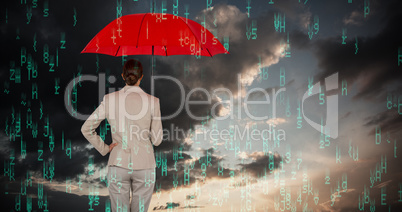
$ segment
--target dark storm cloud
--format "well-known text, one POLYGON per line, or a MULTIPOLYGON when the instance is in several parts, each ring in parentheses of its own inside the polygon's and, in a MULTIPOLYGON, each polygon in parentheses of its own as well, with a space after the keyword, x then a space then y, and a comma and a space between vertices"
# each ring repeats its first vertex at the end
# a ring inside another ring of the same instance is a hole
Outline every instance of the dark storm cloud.
POLYGON ((402 14, 401 9, 402 5, 402 1, 393 1, 387 4, 382 4, 376 11, 383 13, 386 18, 381 19, 385 26, 383 30, 377 35, 373 37, 369 37, 357 36, 358 42, 358 51, 355 55, 355 42, 354 38, 347 39, 346 44, 342 45, 342 37, 329 38, 324 40, 319 40, 315 45, 316 55, 319 61, 318 65, 324 71, 317 75, 321 79, 339 71, 339 81, 347 80, 349 88, 354 82, 358 82, 358 91, 354 98, 357 99, 370 99, 385 98, 385 91, 390 90, 396 91, 401 90, 400 83, 402 79, 401 67, 397 63, 398 48, 402 46, 402 39, 400 39, 402 35, 398 27, 402 20, 402 14), (398 82, 398 86, 393 84, 398 82))
MULTIPOLYGON (((0 156, 4 162, 2 166, 3 168, 10 163, 14 163, 13 168, 13 178, 17 181, 25 179, 28 174, 36 178, 44 178, 44 171, 50 173, 50 165, 54 163, 54 175, 49 174, 47 180, 52 180, 52 182, 65 183, 67 177, 73 181, 78 182, 80 177, 82 182, 89 182, 85 178, 90 175, 88 170, 91 166, 94 171, 105 166, 107 161, 102 161, 102 157, 94 148, 90 149, 83 147, 71 150, 71 160, 67 153, 66 149, 56 148, 51 151, 44 141, 43 153, 38 151, 27 152, 24 158, 20 157, 19 153, 11 143, 1 134, 1 139, 0 143, 2 147, 0 152, 0 156), (47 169, 43 169, 46 165, 47 169)), ((4 177, 2 180, 6 180, 4 177)), ((5 184, 5 181, 1 182, 5 184)))
POLYGON ((178 164, 182 164, 186 161, 192 159, 192 156, 184 152, 182 152, 179 150, 175 151, 170 151, 164 154, 167 160, 167 167, 169 168, 173 168, 178 164), (176 163, 175 158, 177 158, 177 162, 176 163))
POLYGON ((199 158, 200 168, 198 171, 202 173, 202 164, 205 164, 207 168, 206 169, 205 174, 206 172, 206 178, 213 178, 220 179, 229 178, 230 176, 230 172, 237 174, 239 170, 231 169, 223 167, 224 158, 220 157, 216 154, 214 154, 215 152, 214 148, 210 148, 205 150, 203 152, 204 155, 199 158))
POLYGON ((160 206, 156 206, 151 210, 163 210, 172 209, 176 208, 180 206, 180 203, 171 202, 167 202, 165 206, 161 205, 160 206))
POLYGON ((179 209, 187 209, 187 210, 191 208, 203 208, 204 206, 189 205, 183 206, 180 207, 180 203, 170 202, 166 202, 166 205, 162 205, 156 206, 151 210, 167 210, 176 208, 179 209))
MULTIPOLYGON (((161 171, 163 169, 158 169, 156 177, 156 184, 161 186, 161 190, 168 191, 174 189, 178 189, 182 186, 185 187, 190 186, 197 181, 200 183, 206 183, 210 179, 216 178, 217 179, 224 179, 230 177, 230 172, 238 173, 238 170, 233 170, 220 166, 223 158, 217 156, 213 154, 214 152, 213 148, 209 148, 211 149, 203 150, 203 155, 197 159, 187 154, 183 154, 183 159, 178 159, 176 163, 173 159, 173 154, 169 153, 165 154, 167 167, 167 175, 161 171), (185 171, 189 169, 189 181, 185 183, 185 171), (219 170, 223 171, 220 174, 219 170), (201 165, 205 163, 205 166, 201 165), (176 185, 176 188, 173 187, 176 185)), ((157 190, 156 186, 154 190, 157 190)))
MULTIPOLYGON (((32 207, 32 211, 38 211, 46 209, 50 211, 67 212, 74 211, 78 211, 89 210, 90 208, 89 201, 90 203, 89 194, 88 192, 87 195, 80 195, 74 194, 74 190, 70 193, 65 191, 56 191, 49 187, 45 184, 43 187, 43 200, 42 204, 47 204, 47 206, 42 205, 42 208, 39 208, 38 204, 40 204, 38 197, 40 189, 38 189, 38 184, 32 182, 32 186, 28 185, 26 189, 26 195, 20 195, 13 193, 21 190, 21 184, 20 180, 15 182, 7 182, 8 189, 4 189, 4 186, 1 187, 0 191, 0 198, 2 201, 2 211, 13 211, 17 209, 16 207, 20 207, 21 211, 27 211, 27 201, 28 197, 31 198, 32 207), (20 198, 20 204, 17 204, 16 198, 20 198), (72 204, 66 204, 67 199, 72 204)), ((93 200, 92 208, 95 211, 105 211, 106 202, 110 201, 108 196, 101 196, 97 195, 93 200)), ((96 196, 95 192, 99 191, 94 188, 92 195, 96 196)))
POLYGON ((397 111, 395 108, 388 110, 366 118, 366 122, 364 126, 372 128, 369 135, 375 135, 376 133, 376 129, 378 126, 381 131, 379 132, 388 133, 394 137, 398 137, 401 133, 400 128, 401 130, 402 122, 402 117, 397 111))
POLYGON ((311 43, 312 43, 307 34, 306 33, 299 30, 294 30, 290 33, 289 34, 289 40, 291 40, 291 43, 292 47, 300 49, 310 48, 311 43))
POLYGON ((256 155, 253 162, 246 164, 238 164, 242 167, 241 170, 246 171, 251 174, 255 177, 259 178, 270 174, 270 171, 272 171, 278 168, 282 160, 282 158, 279 154, 267 153, 269 154, 257 155, 256 155))

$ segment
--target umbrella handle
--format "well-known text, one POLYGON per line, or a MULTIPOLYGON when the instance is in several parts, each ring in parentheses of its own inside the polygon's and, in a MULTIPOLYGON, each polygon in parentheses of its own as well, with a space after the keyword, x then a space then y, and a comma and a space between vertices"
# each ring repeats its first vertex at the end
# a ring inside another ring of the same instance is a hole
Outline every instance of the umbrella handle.
POLYGON ((152 46, 152 67, 151 76, 153 76, 154 60, 154 46, 152 46))
MULTIPOLYGON (((152 92, 154 89, 154 82, 153 78, 154 64, 154 46, 152 46, 152 59, 151 68, 152 66, 151 71, 151 82, 152 92)), ((154 95, 154 93, 151 94, 154 95)))

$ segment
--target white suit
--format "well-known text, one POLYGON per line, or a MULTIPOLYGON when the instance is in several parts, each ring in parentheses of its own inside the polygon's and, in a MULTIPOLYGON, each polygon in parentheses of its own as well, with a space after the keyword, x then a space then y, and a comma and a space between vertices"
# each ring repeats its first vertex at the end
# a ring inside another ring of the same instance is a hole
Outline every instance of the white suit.
POLYGON ((108 178, 115 182, 108 181, 109 192, 111 197, 112 211, 117 211, 120 205, 129 207, 128 202, 127 193, 122 195, 121 190, 129 191, 131 186, 133 193, 133 197, 139 194, 140 199, 133 199, 131 212, 138 202, 140 210, 147 209, 152 195, 155 179, 155 170, 156 166, 154 152, 152 144, 157 146, 162 142, 163 134, 159 99, 146 93, 138 86, 131 86, 127 85, 122 89, 104 96, 103 100, 96 110, 92 113, 82 126, 81 130, 84 136, 95 148, 101 155, 106 156, 110 148, 95 131, 101 122, 106 118, 110 126, 113 143, 119 143, 111 150, 107 165, 109 172, 115 172, 109 174, 108 178), (125 189, 120 185, 126 185, 125 189), (139 191, 143 191, 143 193, 138 194, 139 191), (143 185, 150 185, 149 187, 143 185))

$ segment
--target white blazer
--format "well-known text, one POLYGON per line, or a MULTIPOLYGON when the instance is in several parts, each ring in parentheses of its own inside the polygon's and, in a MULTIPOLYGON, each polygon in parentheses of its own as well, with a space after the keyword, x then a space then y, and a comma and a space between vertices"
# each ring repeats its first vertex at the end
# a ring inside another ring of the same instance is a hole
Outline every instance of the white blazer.
POLYGON ((96 110, 89 116, 82 126, 81 131, 86 139, 90 142, 103 157, 108 153, 109 147, 95 131, 95 130, 106 117, 111 129, 113 143, 119 143, 111 150, 107 166, 114 165, 133 170, 156 168, 154 152, 152 144, 158 146, 162 142, 163 134, 159 98, 153 96, 146 93, 138 86, 132 86, 126 85, 123 89, 103 96, 103 100, 96 110))

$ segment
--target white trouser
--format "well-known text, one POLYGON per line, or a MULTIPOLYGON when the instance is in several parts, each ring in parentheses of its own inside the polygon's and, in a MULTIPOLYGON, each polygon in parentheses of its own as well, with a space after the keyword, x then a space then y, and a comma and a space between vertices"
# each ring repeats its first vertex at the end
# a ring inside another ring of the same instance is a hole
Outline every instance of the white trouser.
POLYGON ((156 172, 155 168, 147 169, 136 170, 132 170, 124 168, 117 166, 108 166, 108 188, 110 197, 112 212, 147 212, 149 207, 152 196, 154 189, 156 172), (130 189, 132 193, 131 198, 131 204, 130 201, 130 189))

